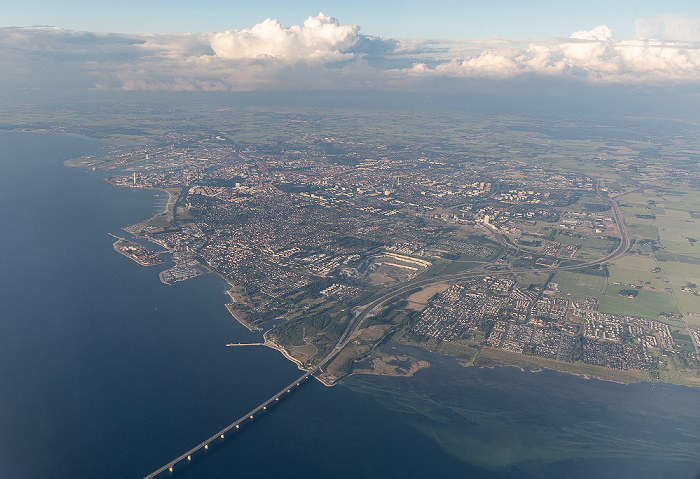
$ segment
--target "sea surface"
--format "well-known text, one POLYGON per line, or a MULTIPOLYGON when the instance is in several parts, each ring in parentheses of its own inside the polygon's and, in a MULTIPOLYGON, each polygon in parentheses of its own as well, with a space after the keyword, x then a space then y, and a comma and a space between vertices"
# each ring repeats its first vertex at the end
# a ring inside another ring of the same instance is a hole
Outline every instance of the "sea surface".
MULTIPOLYGON (((141 478, 229 424, 299 376, 298 368, 275 351, 262 347, 225 347, 228 342, 259 342, 262 336, 238 325, 225 309, 224 281, 211 274, 168 286, 158 281, 158 272, 170 264, 146 268, 113 251, 111 234, 127 236, 120 228, 151 217, 163 202, 162 194, 152 191, 114 188, 102 180, 103 173, 64 167, 63 160, 97 152, 104 143, 66 135, 0 131, 0 478, 141 478)), ((432 366, 409 378, 354 376, 330 389, 312 379, 258 419, 177 468, 172 478, 290 477, 317 478, 514 478, 518 477, 617 478, 696 478, 700 469, 700 390, 659 384, 620 385, 547 371, 533 372, 506 367, 464 369, 453 359, 409 348, 408 352, 430 361, 432 366)), ((388 343, 397 353, 408 348, 388 343)))

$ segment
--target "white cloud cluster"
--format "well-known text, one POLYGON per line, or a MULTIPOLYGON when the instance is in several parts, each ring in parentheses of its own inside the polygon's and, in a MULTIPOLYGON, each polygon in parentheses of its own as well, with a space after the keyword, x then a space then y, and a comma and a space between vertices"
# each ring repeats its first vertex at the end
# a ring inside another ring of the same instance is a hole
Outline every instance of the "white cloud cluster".
POLYGON ((217 56, 228 59, 273 58, 292 61, 296 60, 317 61, 339 60, 352 54, 347 52, 357 43, 359 27, 352 25, 342 25, 334 18, 320 13, 315 17, 308 17, 302 26, 285 27, 275 20, 269 18, 249 29, 222 32, 214 34, 211 39, 211 46, 217 56))
POLYGON ((49 27, 21 28, 0 28, 0 87, 6 91, 16 88, 42 88, 154 90, 281 90, 311 89, 415 88, 434 79, 547 77, 611 83, 668 82, 700 83, 700 41, 696 41, 700 19, 678 19, 674 17, 641 20, 637 22, 637 36, 628 40, 618 40, 607 26, 575 32, 568 38, 523 44, 501 39, 447 41, 441 40, 385 39, 360 35, 358 26, 340 24, 335 18, 319 13, 298 26, 287 27, 268 19, 248 29, 225 32, 127 35, 78 32, 49 27))
POLYGON ((668 41, 641 38, 621 41, 616 39, 611 29, 604 24, 591 30, 574 32, 569 38, 550 42, 532 43, 524 49, 505 49, 497 51, 485 51, 477 56, 440 63, 431 69, 421 62, 404 71, 416 75, 479 76, 508 77, 524 74, 537 74, 566 76, 596 81, 621 82, 652 81, 700 81, 700 44, 692 42, 668 41))

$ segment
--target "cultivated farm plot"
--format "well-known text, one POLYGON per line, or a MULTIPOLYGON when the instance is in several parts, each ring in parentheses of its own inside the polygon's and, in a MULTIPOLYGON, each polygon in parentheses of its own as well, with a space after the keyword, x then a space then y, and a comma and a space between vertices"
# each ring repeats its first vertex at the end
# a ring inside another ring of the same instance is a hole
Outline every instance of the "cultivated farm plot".
POLYGON ((671 261, 661 262, 661 266, 663 270, 667 275, 678 276, 683 276, 691 278, 700 278, 700 265, 671 261))
POLYGON ((625 223, 629 226, 649 226, 654 223, 655 219, 645 218, 639 218, 635 216, 627 216, 625 219, 625 223))
POLYGON ((665 217, 676 218, 680 220, 686 220, 690 219, 690 215, 687 207, 680 209, 670 208, 666 207, 665 210, 665 217))
POLYGON ((613 283, 619 283, 623 286, 627 285, 642 286, 648 286, 653 288, 662 290, 669 287, 669 284, 664 282, 664 279, 661 273, 654 273, 631 269, 611 267, 609 270, 610 274, 609 281, 609 286, 618 286, 613 283))
MULTIPOLYGON (((700 317, 689 315, 692 313, 700 314, 700 297, 689 291, 682 291, 689 284, 700 285, 700 265, 669 261, 661 263, 662 268, 666 274, 675 293, 681 312, 685 315, 688 322, 700 327, 700 317)), ((694 291, 699 291, 695 287, 694 291)))
POLYGON ((636 192, 632 192, 634 193, 629 193, 621 196, 616 199, 620 203, 625 204, 646 205, 650 197, 642 193, 636 192))
POLYGON ((689 214, 687 218, 677 218, 669 216, 657 217, 655 224, 659 229, 661 240, 680 242, 687 241, 687 238, 695 238, 700 235, 698 232, 700 231, 700 224, 699 220, 690 219, 689 214))
POLYGON ((684 315, 685 322, 692 328, 696 330, 700 330, 700 315, 699 313, 695 313, 691 315, 684 315))
POLYGON ((596 259, 604 257, 609 251, 601 249, 588 247, 583 246, 579 249, 576 255, 576 259, 589 260, 596 259))
POLYGON ((661 273, 654 273, 651 271, 657 267, 657 263, 653 258, 646 256, 640 256, 626 255, 615 260, 613 264, 609 266, 609 283, 615 283, 632 284, 634 285, 647 283, 651 286, 658 289, 663 289, 668 286, 663 282, 663 277, 661 273))
POLYGON ((700 242, 694 244, 686 240, 682 241, 671 241, 662 239, 661 242, 665 250, 672 253, 696 257, 700 258, 700 242))
POLYGON ((617 267, 627 269, 631 269, 643 271, 649 271, 653 269, 657 266, 656 262, 653 258, 649 257, 641 256, 625 255, 615 260, 613 264, 617 267))
POLYGON ((679 289, 676 295, 681 311, 685 319, 689 324, 700 328, 700 296, 697 296, 690 292, 683 291, 679 289))
POLYGON ((659 231, 657 226, 653 225, 629 224, 628 229, 631 235, 637 237, 647 239, 658 240, 659 236, 659 231))
POLYGON ((599 299, 602 297, 602 292, 605 285, 606 278, 601 276, 596 276, 567 271, 557 272, 553 281, 557 283, 560 291, 574 295, 594 298, 599 299))
POLYGON ((651 207, 639 206, 621 206, 620 208, 624 213, 633 217, 635 215, 648 215, 653 214, 651 207))

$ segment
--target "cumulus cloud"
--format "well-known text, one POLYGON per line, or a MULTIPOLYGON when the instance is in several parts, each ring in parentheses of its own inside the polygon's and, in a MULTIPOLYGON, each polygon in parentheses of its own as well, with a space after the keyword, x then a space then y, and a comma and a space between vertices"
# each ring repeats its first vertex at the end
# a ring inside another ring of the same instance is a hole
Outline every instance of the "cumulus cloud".
POLYGON ((132 35, 79 32, 50 27, 0 28, 0 88, 43 88, 151 90, 284 90, 309 89, 415 88, 421 82, 436 78, 510 78, 531 77, 564 78, 608 83, 671 82, 700 83, 700 42, 693 41, 693 21, 678 22, 675 17, 638 21, 636 38, 620 41, 606 25, 575 32, 568 37, 524 44, 501 39, 468 40, 388 39, 361 35, 358 26, 344 24, 320 12, 300 25, 287 27, 270 18, 248 29, 205 33, 150 34, 132 35))
POLYGON ((352 54, 348 52, 358 40, 359 27, 352 25, 342 25, 334 18, 320 13, 315 17, 308 17, 302 26, 285 27, 275 20, 269 18, 249 29, 229 31, 214 34, 211 40, 211 46, 217 56, 230 59, 236 59, 269 57, 287 60, 320 60, 324 61, 341 59, 352 54))
POLYGON ((485 51, 477 56, 461 60, 456 59, 438 64, 430 69, 421 61, 405 72, 414 75, 488 76, 509 77, 528 74, 557 75, 596 81, 618 82, 671 81, 700 81, 700 44, 690 42, 664 41, 656 39, 636 39, 623 41, 616 39, 611 29, 604 24, 591 30, 574 32, 568 39, 560 39, 555 41, 532 43, 524 49, 505 49, 501 51, 485 51))
POLYGON ((275 20, 268 19, 248 29, 222 32, 155 34, 95 34, 50 27, 0 28, 0 66, 15 86, 32 84, 40 89, 62 79, 63 87, 84 88, 86 83, 97 89, 154 90, 233 90, 332 88, 354 88, 353 81, 362 84, 373 81, 374 70, 367 67, 367 57, 377 58, 392 51, 396 42, 360 35, 358 26, 341 24, 334 18, 320 13, 310 17, 300 26, 285 27, 275 20), (358 75, 367 75, 361 81, 358 75))

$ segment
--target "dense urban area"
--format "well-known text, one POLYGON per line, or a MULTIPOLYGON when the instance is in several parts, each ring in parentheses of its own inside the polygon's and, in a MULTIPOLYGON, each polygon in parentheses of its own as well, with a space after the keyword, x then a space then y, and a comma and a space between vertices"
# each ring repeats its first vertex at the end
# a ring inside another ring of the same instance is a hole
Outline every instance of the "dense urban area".
MULTIPOLYGON (((459 357, 465 365, 509 364, 534 368, 544 367, 620 381, 654 380, 699 386, 700 308, 700 254, 696 238, 700 216, 700 147, 690 125, 664 125, 637 119, 615 119, 619 127, 583 120, 494 117, 454 113, 361 112, 250 108, 221 108, 206 112, 191 105, 166 117, 184 117, 183 123, 161 121, 157 105, 138 112, 112 105, 112 114, 130 126, 110 131, 81 126, 79 113, 63 112, 60 126, 43 117, 17 128, 78 133, 111 140, 98 156, 73 159, 68 165, 107 174, 105 179, 115 186, 166 191, 170 197, 165 210, 148 221, 123 228, 142 244, 120 241, 118 251, 144 264, 157 264, 155 249, 167 251, 173 264, 159 274, 166 285, 212 271, 230 283, 228 310, 250 330, 264 330, 266 344, 279 349, 306 370, 324 361, 320 378, 330 384, 350 373, 409 375, 427 364, 409 356, 393 356, 388 344, 404 343, 459 357), (143 119, 138 125, 126 122, 131 114, 143 119)), ((81 115, 98 116, 104 112, 90 110, 81 115)))

